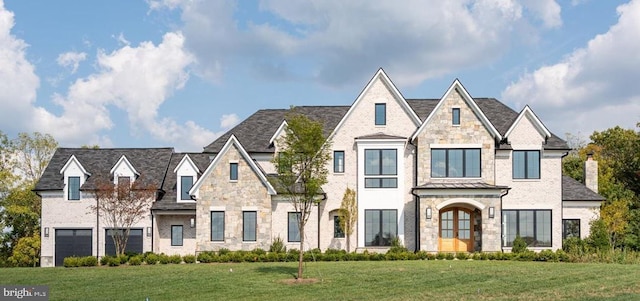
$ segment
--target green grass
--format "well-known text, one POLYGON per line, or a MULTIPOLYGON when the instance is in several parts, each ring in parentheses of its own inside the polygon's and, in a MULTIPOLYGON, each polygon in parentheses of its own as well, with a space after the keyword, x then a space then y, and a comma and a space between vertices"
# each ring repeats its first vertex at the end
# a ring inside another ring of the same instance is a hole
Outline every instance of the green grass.
POLYGON ((421 300, 640 300, 640 265, 559 263, 500 261, 456 261, 325 262, 306 262, 306 277, 318 279, 316 283, 290 284, 285 281, 292 279, 297 270, 297 263, 188 264, 172 265, 77 268, 18 268, 0 269, 0 284, 49 285, 51 300, 146 300, 208 300, 421 300))

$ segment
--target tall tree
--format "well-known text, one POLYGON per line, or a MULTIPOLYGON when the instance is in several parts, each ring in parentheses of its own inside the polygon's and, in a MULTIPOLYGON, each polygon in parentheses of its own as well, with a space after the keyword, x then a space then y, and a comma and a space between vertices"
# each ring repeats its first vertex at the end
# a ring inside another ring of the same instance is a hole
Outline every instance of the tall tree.
POLYGON ((300 249, 297 279, 302 280, 305 227, 312 211, 321 201, 322 186, 327 183, 327 165, 330 159, 330 145, 323 133, 323 123, 312 120, 301 114, 292 113, 287 116, 287 125, 284 136, 278 140, 278 151, 273 161, 279 173, 277 179, 279 186, 286 190, 286 196, 298 214, 298 224, 300 236, 300 249))
POLYGON ((341 205, 340 210, 340 226, 346 236, 347 252, 350 252, 351 240, 351 236, 353 233, 354 228, 357 221, 357 207, 356 194, 355 190, 350 188, 346 188, 341 205))
POLYGON ((116 185, 108 179, 98 179, 94 188, 90 193, 95 197, 96 203, 89 208, 94 212, 98 214, 105 222, 105 226, 114 230, 111 234, 115 247, 116 255, 124 254, 129 237, 131 227, 137 223, 148 214, 157 191, 156 186, 145 182, 142 176, 132 182, 123 182, 116 185))
POLYGON ((58 144, 51 135, 35 132, 31 134, 25 133, 19 133, 17 138, 12 141, 11 145, 13 156, 13 166, 28 183, 36 183, 41 176, 58 146, 58 144))

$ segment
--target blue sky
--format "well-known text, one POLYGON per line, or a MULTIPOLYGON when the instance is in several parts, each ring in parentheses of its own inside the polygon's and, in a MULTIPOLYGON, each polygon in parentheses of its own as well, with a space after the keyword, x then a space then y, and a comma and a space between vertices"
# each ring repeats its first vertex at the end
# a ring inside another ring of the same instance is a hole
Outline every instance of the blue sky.
POLYGON ((145 147, 172 146, 181 151, 199 151, 215 138, 260 108, 286 108, 292 105, 350 105, 378 68, 382 66, 406 98, 440 98, 454 79, 458 77, 473 97, 497 97, 518 112, 528 103, 551 131, 563 137, 567 133, 586 137, 595 130, 603 130, 616 125, 633 129, 640 116, 640 1, 552 0, 406 1, 293 1, 283 0, 249 1, 154 0, 140 1, 0 0, 0 129, 9 136, 34 131, 50 133, 66 148, 95 143, 103 147, 145 147))

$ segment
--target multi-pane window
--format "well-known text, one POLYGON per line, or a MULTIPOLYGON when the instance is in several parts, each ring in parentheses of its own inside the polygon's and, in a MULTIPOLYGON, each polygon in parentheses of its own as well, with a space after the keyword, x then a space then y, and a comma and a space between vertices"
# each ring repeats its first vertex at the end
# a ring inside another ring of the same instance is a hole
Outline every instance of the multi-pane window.
POLYGON ((256 241, 257 218, 257 212, 255 211, 243 211, 243 241, 256 241))
POLYGON ((529 247, 551 247, 551 210, 503 210, 503 229, 504 235, 503 246, 508 247, 512 247, 513 241, 518 235, 526 241, 529 247))
POLYGON ((183 226, 181 225, 172 225, 171 228, 171 245, 174 246, 182 246, 183 244, 183 226))
POLYGON ((481 160, 480 149, 431 149, 431 177, 436 178, 458 178, 469 177, 476 178, 481 176, 481 160))
POLYGON ((388 209, 384 210, 365 210, 365 246, 390 246, 393 239, 397 237, 397 210, 393 209, 388 209))
POLYGON ((384 103, 379 103, 375 104, 375 125, 386 125, 386 104, 384 103))
POLYGON ((288 215, 288 241, 291 242, 300 242, 300 238, 299 221, 301 215, 300 212, 289 212, 288 215))
POLYGON ((336 216, 338 215, 334 216, 334 238, 344 238, 345 236, 345 235, 344 231, 340 225, 340 216, 336 216))
POLYGON ((580 219, 563 219, 563 239, 571 238, 575 237, 576 238, 580 238, 580 219))
POLYGON ((460 125, 460 108, 453 108, 452 111, 452 125, 460 125))
POLYGON ((233 181, 237 181, 238 179, 238 163, 230 163, 230 180, 233 181))
POLYGON ((365 149, 365 188, 397 188, 397 149, 365 149))
POLYGON ((533 151, 513 151, 513 179, 540 179, 540 151, 537 150, 533 151))
POLYGON ((193 184, 193 177, 191 176, 181 176, 180 186, 181 196, 180 200, 191 200, 191 198, 189 194, 189 190, 192 188, 193 184))
POLYGON ((80 200, 80 177, 69 177, 68 180, 68 200, 80 200))
POLYGON ((333 162, 334 168, 334 172, 337 173, 344 173, 344 169, 345 163, 344 161, 345 155, 344 151, 334 151, 333 162))
POLYGON ((212 211, 211 214, 211 241, 224 241, 225 214, 225 212, 223 211, 212 211))

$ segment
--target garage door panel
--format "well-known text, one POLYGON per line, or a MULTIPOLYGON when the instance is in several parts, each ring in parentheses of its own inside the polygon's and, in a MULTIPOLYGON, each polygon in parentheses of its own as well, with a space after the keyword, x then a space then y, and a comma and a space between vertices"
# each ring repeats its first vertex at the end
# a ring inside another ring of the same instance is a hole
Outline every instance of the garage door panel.
POLYGON ((92 229, 56 229, 55 234, 55 266, 63 266, 64 258, 74 256, 82 257, 84 256, 92 256, 92 229))
MULTIPOLYGON (((129 252, 141 254, 143 253, 143 229, 131 229, 125 250, 125 252, 129 252)), ((115 244, 112 237, 112 229, 106 230, 105 249, 106 255, 115 255, 115 244)))

